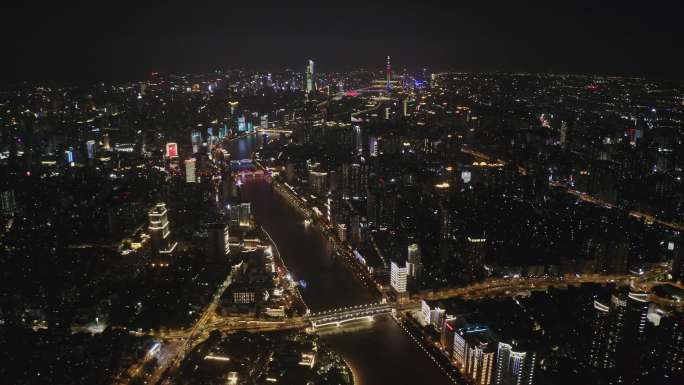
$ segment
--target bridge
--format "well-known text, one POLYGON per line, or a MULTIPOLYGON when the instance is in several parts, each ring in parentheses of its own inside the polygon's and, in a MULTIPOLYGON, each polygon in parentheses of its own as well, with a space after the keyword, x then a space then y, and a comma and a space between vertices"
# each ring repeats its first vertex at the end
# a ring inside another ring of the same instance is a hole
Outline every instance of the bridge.
POLYGON ((232 174, 235 179, 241 182, 245 182, 249 179, 259 178, 264 176, 264 172, 263 168, 255 167, 251 159, 243 159, 239 160, 232 160, 231 162, 232 174))
POLYGON ((394 311, 394 307, 388 303, 379 302, 375 303, 334 309, 318 313, 310 314, 308 318, 313 328, 317 328, 331 325, 340 326, 345 323, 366 319, 372 320, 374 316, 384 314, 389 314, 394 311))
POLYGON ((273 127, 271 128, 258 128, 257 131, 258 133, 275 134, 283 133, 287 134, 291 134, 293 131, 292 129, 282 128, 273 127))

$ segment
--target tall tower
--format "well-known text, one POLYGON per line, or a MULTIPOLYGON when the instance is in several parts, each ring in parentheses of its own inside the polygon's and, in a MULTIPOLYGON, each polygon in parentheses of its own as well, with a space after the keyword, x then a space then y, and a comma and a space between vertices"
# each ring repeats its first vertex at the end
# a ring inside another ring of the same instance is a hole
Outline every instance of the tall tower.
POLYGON ((534 372, 536 361, 536 353, 519 349, 515 341, 511 344, 500 342, 498 343, 496 369, 494 376, 494 385, 532 385, 534 378, 534 372))
MULTIPOLYGON (((149 224, 148 228, 151 244, 151 250, 154 257, 159 257, 171 254, 177 245, 177 242, 172 241, 170 238, 170 226, 167 214, 167 209, 165 203, 158 203, 148 212, 149 224)), ((168 267, 168 260, 162 260, 158 266, 164 266, 165 261, 168 267)))
POLYGON ((314 64, 313 60, 308 60, 308 65, 306 71, 306 92, 308 93, 312 91, 313 91, 313 80, 314 68, 314 64))
POLYGON ((409 270, 408 275, 415 278, 420 276, 422 271, 421 252, 420 248, 418 244, 415 243, 408 246, 407 259, 407 266, 409 270))
POLYGON ((390 56, 387 56, 386 73, 386 85, 388 92, 391 88, 391 71, 390 56))
POLYGON ((646 330, 648 311, 650 303, 647 294, 632 292, 621 288, 611 296, 610 306, 594 301, 595 311, 591 349, 589 353, 589 364, 607 377, 609 384, 632 384, 640 375, 640 363, 643 359, 640 347, 646 344, 646 330))

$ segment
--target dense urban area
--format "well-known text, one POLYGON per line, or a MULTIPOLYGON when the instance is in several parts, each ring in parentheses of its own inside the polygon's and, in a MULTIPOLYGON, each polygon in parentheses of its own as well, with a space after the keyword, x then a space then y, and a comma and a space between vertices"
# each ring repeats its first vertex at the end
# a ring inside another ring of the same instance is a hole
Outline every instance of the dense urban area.
POLYGON ((147 79, 127 83, 72 86, 26 83, 0 90, 0 383, 12 384, 399 384, 558 385, 583 384, 676 385, 684 382, 684 82, 568 74, 436 72, 428 68, 407 70, 387 57, 378 57, 376 68, 330 73, 308 60, 299 68, 270 72, 236 69, 200 74, 150 73, 147 79))

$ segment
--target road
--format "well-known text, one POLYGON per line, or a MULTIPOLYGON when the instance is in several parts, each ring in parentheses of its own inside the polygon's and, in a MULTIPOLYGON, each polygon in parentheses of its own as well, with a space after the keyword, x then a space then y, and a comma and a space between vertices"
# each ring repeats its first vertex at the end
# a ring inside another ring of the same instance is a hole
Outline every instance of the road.
MULTIPOLYGON (((226 278, 218 288, 211 301, 191 329, 179 332, 177 341, 173 344, 162 344, 159 355, 165 358, 162 360, 158 360, 158 364, 147 379, 147 383, 152 384, 157 384, 168 370, 173 371, 178 367, 188 352, 209 336, 207 325, 215 316, 217 307, 221 297, 231 281, 231 273, 226 278)), ((151 357, 147 355, 133 365, 126 371, 126 375, 120 376, 114 384, 125 385, 129 384, 131 380, 137 376, 151 357)))
MULTIPOLYGON (((565 189, 568 193, 577 197, 583 201, 589 203, 609 209, 614 209, 623 210, 623 209, 599 198, 573 189, 564 183, 556 181, 552 181, 548 184, 554 187, 565 189)), ((684 231, 684 224, 659 219, 653 215, 648 213, 637 211, 624 211, 629 215, 636 218, 645 220, 649 224, 655 223, 667 228, 678 231, 684 231)), ((468 147, 462 147, 461 152, 468 154, 491 163, 493 157, 468 147)), ((518 169, 519 173, 523 175, 527 175, 528 171, 524 168, 519 166, 518 169)), ((508 162, 498 159, 494 161, 505 165, 508 162)))

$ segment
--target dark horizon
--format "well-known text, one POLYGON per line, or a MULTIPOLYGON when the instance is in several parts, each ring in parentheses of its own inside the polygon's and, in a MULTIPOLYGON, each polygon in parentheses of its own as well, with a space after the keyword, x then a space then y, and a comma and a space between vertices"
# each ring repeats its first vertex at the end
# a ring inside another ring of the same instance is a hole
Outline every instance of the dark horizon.
POLYGON ((1 84, 9 85, 29 81, 72 83, 147 79, 152 71, 167 73, 194 73, 227 68, 290 68, 303 71, 306 59, 313 58, 321 72, 363 67, 382 70, 386 54, 392 56, 395 70, 422 68, 474 72, 501 72, 570 73, 643 76, 662 79, 681 80, 684 55, 678 45, 682 35, 678 20, 684 6, 673 1, 655 1, 644 7, 642 3, 609 1, 598 4, 582 1, 571 4, 548 4, 532 1, 514 5, 490 1, 483 5, 465 6, 393 2, 384 4, 346 3, 328 7, 301 2, 282 4, 271 2, 250 5, 218 4, 191 4, 174 1, 163 5, 124 3, 94 6, 89 3, 74 1, 63 4, 40 2, 29 4, 3 5, 3 14, 10 16, 0 28, 7 41, 2 45, 9 54, 2 64, 1 84))

